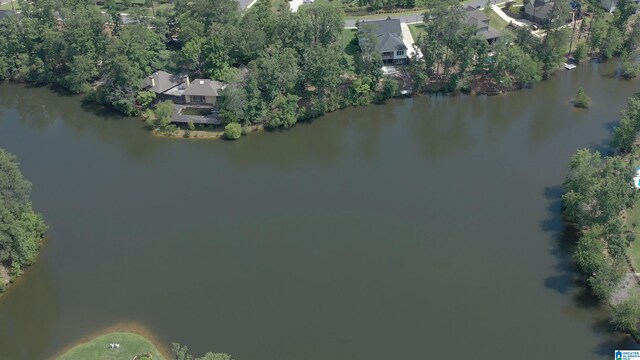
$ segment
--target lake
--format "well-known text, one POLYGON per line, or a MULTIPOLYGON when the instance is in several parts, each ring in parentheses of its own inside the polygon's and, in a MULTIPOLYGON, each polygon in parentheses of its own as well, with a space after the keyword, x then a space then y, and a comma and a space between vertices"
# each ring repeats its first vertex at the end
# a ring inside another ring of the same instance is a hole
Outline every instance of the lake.
POLYGON ((142 121, 90 112, 78 98, 55 93, 49 89, 0 84, 0 146, 16 154, 26 177, 33 182, 33 208, 42 213, 51 230, 38 262, 0 298, 0 357, 4 359, 46 359, 86 335, 120 322, 135 322, 152 330, 161 341, 186 343, 198 356, 209 350, 229 353, 237 360, 343 360, 471 358, 476 359, 610 359, 614 349, 639 347, 609 328, 606 310, 588 295, 571 263, 558 199, 570 156, 579 148, 590 147, 606 150, 611 129, 639 82, 615 79, 615 63, 584 65, 573 71, 563 71, 532 89, 493 97, 449 96, 418 97, 336 112, 286 131, 250 134, 237 142, 157 138, 144 130, 142 121), (576 110, 569 103, 581 85, 592 98, 592 109, 576 110))

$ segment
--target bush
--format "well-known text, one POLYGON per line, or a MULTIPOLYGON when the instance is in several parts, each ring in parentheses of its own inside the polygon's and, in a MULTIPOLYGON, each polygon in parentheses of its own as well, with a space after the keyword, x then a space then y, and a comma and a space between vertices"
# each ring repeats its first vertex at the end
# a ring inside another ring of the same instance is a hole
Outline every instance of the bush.
POLYGON ((0 279, 0 294, 5 292, 4 291, 6 290, 6 286, 4 280, 2 279, 0 279))
POLYGON ((631 292, 630 296, 626 300, 619 304, 612 306, 612 318, 611 322, 615 327, 617 329, 623 331, 629 331, 633 332, 638 330, 638 320, 640 317, 640 295, 637 290, 631 292))
POLYGON ((577 44, 576 48, 575 48, 573 56, 576 63, 579 63, 587 58, 587 48, 586 43, 582 42, 577 44))
POLYGON ((590 107, 591 104, 591 100, 589 96, 587 96, 583 88, 581 86, 578 91, 574 102, 574 106, 580 108, 586 108, 590 107))
POLYGON ((633 78, 637 77, 640 72, 640 66, 636 65, 632 59, 628 57, 624 58, 621 64, 621 75, 626 78, 633 78))
POLYGON ((227 139, 231 140, 235 140, 241 137, 242 133, 242 128, 240 124, 236 123, 230 123, 225 126, 224 134, 227 139))

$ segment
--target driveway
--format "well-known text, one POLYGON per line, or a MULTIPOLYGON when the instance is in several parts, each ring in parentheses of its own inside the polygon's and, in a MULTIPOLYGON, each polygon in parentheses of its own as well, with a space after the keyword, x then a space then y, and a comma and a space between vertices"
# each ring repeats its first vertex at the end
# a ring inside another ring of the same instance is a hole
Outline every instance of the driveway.
POLYGON ((505 13, 503 12, 501 8, 496 5, 492 5, 491 8, 500 17, 504 20, 516 26, 522 27, 529 26, 533 25, 533 23, 528 20, 524 19, 515 19, 509 16, 505 13))
POLYGON ((301 0, 291 0, 289 3, 290 8, 291 12, 297 12, 298 8, 303 4, 303 1, 301 0))
POLYGON ((419 49, 415 48, 414 47, 415 42, 413 38, 407 23, 402 22, 401 25, 402 35, 403 41, 405 45, 408 49, 407 54, 410 58, 417 50, 417 57, 421 59, 422 55, 419 49))

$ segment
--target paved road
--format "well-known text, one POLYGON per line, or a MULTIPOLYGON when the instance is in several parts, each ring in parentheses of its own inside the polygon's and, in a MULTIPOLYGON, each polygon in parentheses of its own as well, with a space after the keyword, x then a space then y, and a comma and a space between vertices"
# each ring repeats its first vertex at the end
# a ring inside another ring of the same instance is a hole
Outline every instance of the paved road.
MULTIPOLYGON (((410 15, 405 15, 401 14, 393 15, 383 14, 385 15, 381 15, 379 19, 384 19, 390 17, 393 19, 400 19, 401 22, 406 23, 423 22, 422 14, 410 15)), ((470 6, 478 8, 483 8, 486 4, 487 0, 468 0, 463 3, 464 7, 470 6)), ((355 27, 356 20, 345 20, 345 27, 355 27)), ((506 0, 491 0, 491 4, 499 4, 504 2, 506 0)), ((379 20, 377 19, 366 19, 369 20, 379 20)))

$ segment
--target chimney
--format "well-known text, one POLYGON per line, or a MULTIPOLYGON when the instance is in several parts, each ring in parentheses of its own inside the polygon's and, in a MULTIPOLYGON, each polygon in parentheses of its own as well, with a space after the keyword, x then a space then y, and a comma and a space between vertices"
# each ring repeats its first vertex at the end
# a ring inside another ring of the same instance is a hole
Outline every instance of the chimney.
POLYGON ((190 85, 190 81, 188 76, 189 75, 185 76, 185 79, 186 87, 189 87, 190 85))
POLYGON ((153 76, 150 76, 149 78, 151 82, 151 86, 152 88, 155 87, 155 80, 153 76))

